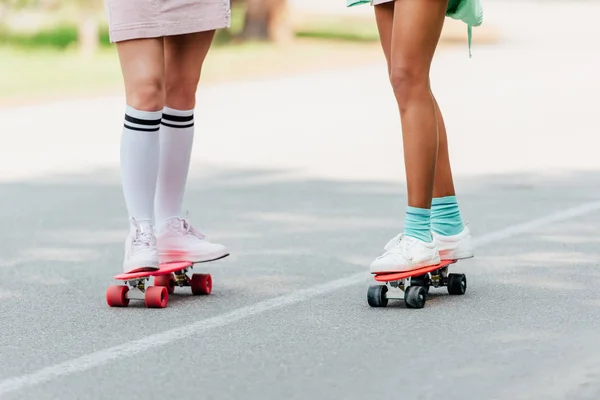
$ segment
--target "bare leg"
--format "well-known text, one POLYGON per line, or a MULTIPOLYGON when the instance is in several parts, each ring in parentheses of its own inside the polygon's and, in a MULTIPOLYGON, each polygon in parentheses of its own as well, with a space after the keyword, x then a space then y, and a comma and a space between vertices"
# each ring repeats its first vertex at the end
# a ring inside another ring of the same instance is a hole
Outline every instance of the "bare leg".
POLYGON ((196 93, 201 73, 202 66, 210 48, 215 34, 215 30, 170 37, 165 38, 166 91, 166 104, 168 107, 180 110, 187 110, 195 108, 196 93))
MULTIPOLYGON (((447 134, 442 114, 437 103, 432 93, 436 110, 437 118, 438 142, 438 148, 435 177, 434 182, 433 197, 455 196, 455 192, 448 150, 448 143, 447 134)), ((391 71, 392 35, 394 21, 394 2, 390 2, 375 7, 375 12, 382 48, 386 59, 389 73, 391 71)))
POLYGON ((442 29, 448 0, 396 0, 394 7, 394 19, 391 48, 390 79, 398 105, 402 123, 405 165, 407 175, 408 197, 408 206, 429 209, 431 204, 437 157, 438 134, 435 105, 429 85, 430 66, 442 29))
POLYGON ((434 102, 437 116, 438 138, 438 152, 435 175, 433 197, 437 198, 449 196, 455 196, 455 191, 449 155, 447 133, 443 117, 436 99, 434 98, 434 102))
POLYGON ((144 111, 162 111, 164 103, 164 78, 165 74, 163 40, 161 37, 156 39, 145 39, 133 40, 117 43, 117 48, 123 76, 124 80, 127 104, 136 109, 144 111))

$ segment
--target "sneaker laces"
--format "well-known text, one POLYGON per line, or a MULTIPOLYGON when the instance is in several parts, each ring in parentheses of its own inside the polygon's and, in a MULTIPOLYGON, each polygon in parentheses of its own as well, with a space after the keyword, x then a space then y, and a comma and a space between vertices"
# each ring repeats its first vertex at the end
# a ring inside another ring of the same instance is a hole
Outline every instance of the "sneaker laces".
POLYGON ((403 234, 404 233, 400 233, 388 241, 384 247, 384 250, 389 251, 399 247, 402 240, 403 234))
POLYGON ((132 221, 136 229, 136 232, 132 242, 134 248, 150 248, 154 245, 155 237, 152 230, 150 226, 146 227, 142 227, 142 225, 137 222, 133 217, 132 221))
POLYGON ((386 244, 385 249, 387 253, 393 253, 408 254, 409 250, 414 247, 417 242, 416 240, 410 240, 413 239, 409 237, 405 237, 403 233, 400 233, 393 238, 386 244))
POLYGON ((180 227, 180 231, 188 236, 189 236, 198 241, 201 241, 205 240, 206 236, 204 234, 192 227, 187 218, 181 218, 180 220, 181 224, 180 227))

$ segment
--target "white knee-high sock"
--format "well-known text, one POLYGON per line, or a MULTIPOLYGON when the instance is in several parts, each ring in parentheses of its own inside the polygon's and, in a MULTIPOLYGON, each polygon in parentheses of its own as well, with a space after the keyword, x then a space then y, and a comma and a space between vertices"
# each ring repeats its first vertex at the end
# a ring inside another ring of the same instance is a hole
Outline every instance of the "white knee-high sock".
POLYGON ((182 213, 183 200, 188 174, 194 135, 194 110, 177 110, 165 107, 163 112, 160 130, 160 156, 158 180, 156 195, 156 225, 159 232, 163 231, 166 222, 169 218, 180 217, 182 213))
POLYGON ((129 217, 133 217, 139 222, 153 223, 154 201, 157 181, 159 157, 159 133, 162 111, 152 112, 137 110, 127 105, 120 150, 122 186, 129 217))

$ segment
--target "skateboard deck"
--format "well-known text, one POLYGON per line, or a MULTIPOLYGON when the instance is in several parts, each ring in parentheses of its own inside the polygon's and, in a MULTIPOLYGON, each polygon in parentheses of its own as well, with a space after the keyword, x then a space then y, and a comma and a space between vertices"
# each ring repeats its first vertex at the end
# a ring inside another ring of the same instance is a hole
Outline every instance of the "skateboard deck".
POLYGON ((173 293, 176 286, 182 287, 190 285, 193 295, 207 295, 211 293, 212 289, 212 277, 208 274, 196 274, 188 275, 189 270, 193 269, 194 263, 190 262, 172 262, 160 264, 158 269, 141 270, 129 273, 122 273, 114 276, 115 280, 123 281, 127 285, 114 285, 109 287, 106 293, 106 298, 107 302, 110 307, 128 307, 130 299, 144 300, 147 308, 163 308, 167 306, 168 302, 168 295, 173 293), (154 286, 147 286, 150 277, 154 277, 154 286))
POLYGON ((385 273, 375 274, 374 279, 379 282, 387 282, 401 280, 410 277, 423 275, 428 273, 445 267, 456 262, 456 260, 444 260, 438 264, 424 267, 410 271, 402 272, 385 273))
POLYGON ((372 307, 386 307, 389 299, 404 299, 408 308, 423 308, 425 304, 430 287, 447 287, 449 294, 456 295, 463 295, 466 291, 467 285, 466 276, 463 274, 449 274, 448 269, 449 265, 456 263, 458 260, 445 260, 436 265, 424 267, 409 271, 388 273, 374 274, 374 279, 378 282, 385 283, 376 285, 370 286, 367 293, 368 304, 372 307))
POLYGON ((159 269, 155 269, 139 270, 134 272, 128 273, 123 273, 115 275, 114 278, 116 280, 127 281, 132 279, 149 277, 154 276, 168 275, 170 273, 184 269, 193 265, 193 263, 189 262, 176 262, 172 263, 164 263, 159 265, 159 269))

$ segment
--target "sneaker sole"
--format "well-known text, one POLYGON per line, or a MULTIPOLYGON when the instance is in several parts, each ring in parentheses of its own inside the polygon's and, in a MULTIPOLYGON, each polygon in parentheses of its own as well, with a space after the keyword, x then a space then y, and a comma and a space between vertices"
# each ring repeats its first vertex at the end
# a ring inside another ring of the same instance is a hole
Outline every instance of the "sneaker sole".
POLYGON ((440 252, 440 259, 443 261, 454 260, 458 260, 469 259, 474 257, 474 253, 472 252, 456 252, 454 253, 450 251, 446 251, 448 252, 440 252))
POLYGON ((161 264, 162 263, 187 262, 194 263, 203 263, 215 261, 222 259, 230 255, 230 252, 217 252, 219 253, 214 253, 195 257, 188 254, 182 254, 180 253, 176 254, 170 253, 160 255, 161 264))
POLYGON ((132 273, 150 271, 157 270, 159 269, 159 265, 158 263, 148 262, 140 262, 138 263, 131 264, 127 265, 124 265, 123 268, 124 273, 132 273))
POLYGON ((398 273, 409 272, 418 269, 436 265, 441 263, 441 261, 443 261, 438 259, 420 263, 409 267, 399 267, 399 269, 386 270, 374 271, 370 269, 372 275, 373 274, 377 274, 398 273))

